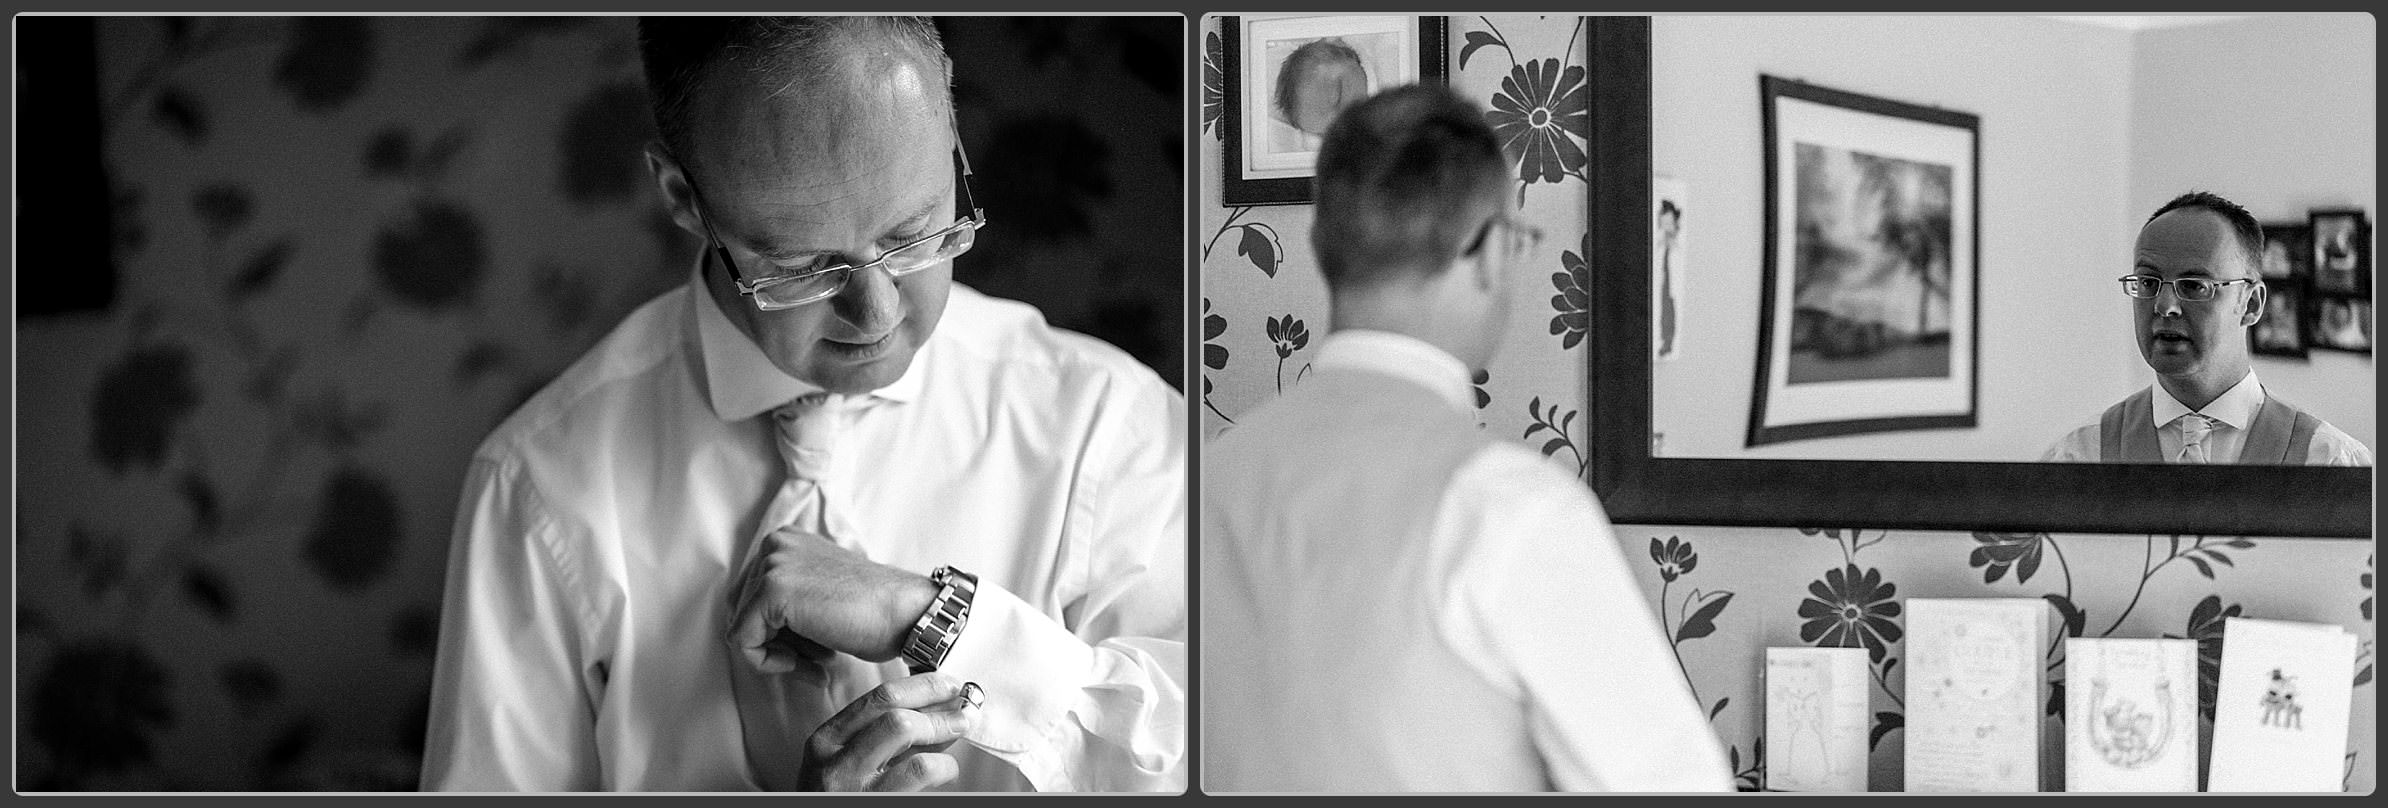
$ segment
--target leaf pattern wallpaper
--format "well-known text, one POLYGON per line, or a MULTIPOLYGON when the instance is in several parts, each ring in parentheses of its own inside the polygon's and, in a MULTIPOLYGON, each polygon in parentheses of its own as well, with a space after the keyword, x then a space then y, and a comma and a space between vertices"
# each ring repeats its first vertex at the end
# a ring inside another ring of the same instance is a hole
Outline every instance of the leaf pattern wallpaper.
MULTIPOLYGON (((2201 695, 2209 723, 2225 617, 2245 616, 2345 625, 2361 637, 2345 784, 2353 792, 2370 791, 2375 757, 2371 546, 2370 542, 2242 536, 2042 534, 1829 528, 1617 525, 1615 538, 1637 572, 1684 675, 1727 749, 1739 788, 1763 786, 1763 712, 1759 676, 1766 646, 1863 647, 1870 661, 1871 789, 1890 792, 1901 788, 1904 716, 1904 599, 1915 597, 2038 597, 2050 604, 2051 636, 2044 766, 2062 767, 2063 637, 2185 637, 2200 641, 2201 695)), ((1582 475, 1586 437, 1601 426, 1597 412, 1585 412, 1585 338, 1589 321, 1603 314, 1588 307, 1585 195, 1586 72, 1579 19, 1565 16, 1489 15, 1449 17, 1451 84, 1480 105, 1508 148, 1523 216, 1551 236, 1531 262, 1546 272, 1513 278, 1517 316, 1493 366, 1473 372, 1479 419, 1488 432, 1508 436, 1582 475)), ((1326 330, 1326 292, 1310 250, 1308 206, 1222 207, 1219 202, 1221 145, 1218 22, 1205 22, 1200 186, 1203 377, 1202 433, 1211 437, 1234 427, 1235 416, 1294 387, 1310 356, 1289 334, 1298 325, 1312 346, 1326 330)), ((1758 284, 1755 267, 1706 270, 1758 284)), ((1596 621, 1586 647, 1599 642, 1596 621)))
MULTIPOLYGON (((404 790, 416 784, 449 535, 468 456, 489 429, 638 305, 686 279, 697 244, 663 215, 640 151, 652 133, 631 18, 115 17, 97 20, 98 89, 116 237, 117 290, 108 309, 19 319, 17 591, 17 788, 24 790, 404 790)), ((956 274, 987 292, 1036 301, 1054 323, 1113 341, 1173 380, 1181 378, 1182 240, 1182 228, 1181 21, 1162 19, 966 18, 946 21, 965 138, 993 224, 956 274)))

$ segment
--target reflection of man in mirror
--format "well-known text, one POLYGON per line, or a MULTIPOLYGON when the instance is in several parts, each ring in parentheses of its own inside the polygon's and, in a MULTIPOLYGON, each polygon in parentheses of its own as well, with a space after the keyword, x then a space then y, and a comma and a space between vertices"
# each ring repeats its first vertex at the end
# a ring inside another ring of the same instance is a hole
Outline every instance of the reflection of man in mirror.
POLYGON ((1272 96, 1273 116, 1304 135, 1302 147, 1315 147, 1315 137, 1322 135, 1341 110, 1361 100, 1368 93, 1368 77, 1365 64, 1359 52, 1340 38, 1329 37, 1308 42, 1295 49, 1279 68, 1272 96))
POLYGON ((1679 240, 1681 211, 1672 200, 1661 200, 1657 218, 1661 249, 1660 259, 1661 277, 1658 290, 1660 297, 1658 325, 1659 339, 1658 355, 1662 357, 1672 356, 1675 352, 1676 319, 1678 303, 1673 295, 1672 266, 1679 240))
POLYGON ((929 19, 857 17, 664 17, 640 21, 640 46, 659 136, 646 160, 672 222, 705 240, 682 285, 644 305, 495 430, 475 454, 455 525, 422 782, 433 790, 1183 790, 1186 701, 1183 400, 1155 374, 1110 345, 1050 328, 1034 309, 952 283, 952 264, 981 224, 954 121, 950 61, 929 19))
POLYGON ((1346 110, 1326 134, 1317 165, 1313 244, 1330 292, 1330 325, 1307 383, 1248 413, 1204 451, 1202 513, 1204 675, 1205 787, 1230 791, 1730 790, 1732 775, 1722 748, 1683 679, 1599 503, 1579 479, 1523 445, 1487 435, 1476 426, 1470 372, 1492 361, 1518 284, 1537 276, 1523 261, 1537 232, 1516 216, 1499 144, 1479 109, 1445 88, 1413 85, 1386 92, 1346 110))
POLYGON ((2372 452, 2344 432, 2270 393, 2253 374, 2247 330, 2264 317, 2268 292, 2256 276, 2264 239, 2254 219, 2240 206, 2211 193, 2193 191, 2161 206, 2143 227, 2136 243, 2134 270, 2119 280, 2129 298, 2138 350, 2157 376, 2157 383, 2110 407, 2098 422, 2076 429, 2048 451, 2043 460, 2058 462, 2192 463, 2371 466, 2372 452))

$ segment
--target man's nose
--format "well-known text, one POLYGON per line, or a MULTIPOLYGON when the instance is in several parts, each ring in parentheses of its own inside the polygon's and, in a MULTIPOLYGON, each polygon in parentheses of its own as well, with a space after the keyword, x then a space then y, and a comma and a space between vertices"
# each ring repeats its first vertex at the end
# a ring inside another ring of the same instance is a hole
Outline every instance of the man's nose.
POLYGON ((2176 284, 2160 284, 2152 301, 2156 312, 2161 316, 2179 316, 2182 310, 2182 301, 2178 294, 2176 284))
POLYGON ((845 287, 831 300, 838 317, 862 335, 879 335, 895 327, 902 319, 902 299, 895 278, 882 266, 874 266, 850 272, 845 287))

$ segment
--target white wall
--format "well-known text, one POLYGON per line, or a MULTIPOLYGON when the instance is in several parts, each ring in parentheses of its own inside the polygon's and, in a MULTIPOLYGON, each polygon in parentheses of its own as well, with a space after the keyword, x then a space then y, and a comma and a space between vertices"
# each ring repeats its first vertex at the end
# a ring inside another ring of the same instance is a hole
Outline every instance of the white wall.
MULTIPOLYGON (((2376 218, 2376 19, 2366 13, 2245 18, 2225 23, 2146 31, 2135 35, 2132 92, 2140 101, 2129 118, 2133 144, 2127 218, 2135 224, 2170 197, 2192 189, 2210 190, 2237 201, 2264 223, 2302 223, 2311 207, 2360 207, 2376 218)), ((2336 351, 2312 351, 2308 360, 2256 356, 2255 371, 2267 386, 2336 425, 2377 451, 2373 356, 2336 351)), ((2153 378, 2144 367, 2137 367, 2137 385, 2153 378)))
POLYGON ((2120 211, 2128 184, 2126 154, 2130 34, 2119 30, 2027 17, 1659 17, 1653 23, 1654 170, 1688 180, 1690 242, 1684 356, 1657 366, 1653 415, 1669 455, 1944 460, 2034 460, 2056 438, 2130 391, 2127 362, 2135 363, 2121 296, 2110 287, 2130 256, 2120 211), (1751 401, 1763 259, 1763 161, 1758 80, 1762 73, 1890 99, 1972 113, 1981 118, 1980 235, 1980 428, 1863 435, 1742 448, 1751 401))

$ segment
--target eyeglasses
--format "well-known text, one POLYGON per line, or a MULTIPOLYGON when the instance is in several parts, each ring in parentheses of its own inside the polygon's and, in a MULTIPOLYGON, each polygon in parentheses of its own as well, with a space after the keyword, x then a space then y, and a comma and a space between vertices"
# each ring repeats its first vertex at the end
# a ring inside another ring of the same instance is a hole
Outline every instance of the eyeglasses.
POLYGON ((972 173, 957 137, 954 153, 957 220, 950 226, 882 253, 878 258, 861 264, 830 263, 827 256, 816 259, 812 266, 789 269, 749 280, 744 276, 712 224, 692 179, 689 185, 712 248, 730 274, 740 294, 749 297, 760 310, 769 311, 791 308, 830 298, 844 289, 853 273, 883 266, 891 277, 902 277, 950 260, 968 251, 975 242, 975 232, 987 224, 983 211, 976 206, 967 180, 972 173))
POLYGON ((1503 246, 1508 250, 1503 257, 1517 256, 1531 251, 1540 244, 1544 236, 1543 231, 1539 228, 1507 215, 1497 214, 1486 220, 1473 237, 1461 254, 1474 255, 1486 247, 1495 225, 1501 225, 1507 238, 1503 246))
POLYGON ((2210 300, 2216 297, 2224 287, 2238 283, 2255 284, 2256 280, 2243 278, 2224 280, 2190 277, 2167 280, 2147 275, 2127 275, 2118 279, 2122 284, 2126 295, 2140 299, 2154 299, 2163 286, 2170 285, 2179 299, 2186 301, 2199 302, 2210 300))

